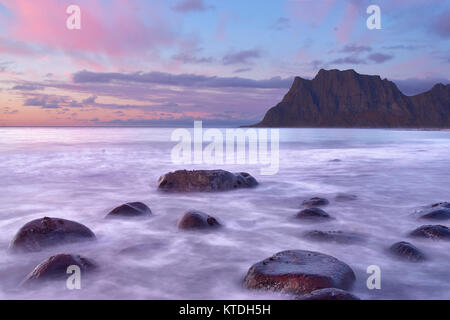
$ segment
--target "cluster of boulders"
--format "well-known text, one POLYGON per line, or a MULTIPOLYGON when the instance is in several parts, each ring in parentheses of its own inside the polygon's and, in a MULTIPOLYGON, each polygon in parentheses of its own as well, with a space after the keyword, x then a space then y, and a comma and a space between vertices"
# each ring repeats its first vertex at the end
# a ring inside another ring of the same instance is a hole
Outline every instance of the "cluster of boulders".
MULTIPOLYGON (((345 290, 350 290, 356 279, 354 272, 347 264, 331 256, 317 252, 301 250, 287 250, 276 254, 251 266, 243 282, 245 288, 252 289, 276 291, 290 294, 297 299, 304 300, 354 300, 358 298, 345 290)), ((10 243, 9 250, 16 253, 35 252, 51 246, 80 241, 92 241, 96 239, 95 235, 88 227, 76 222, 59 218, 44 217, 27 223, 19 230, 10 243)), ((232 173, 222 170, 203 170, 191 171, 181 170, 165 174, 158 180, 158 189, 165 192, 202 192, 223 191, 257 186, 258 181, 247 173, 232 173)), ((84 272, 95 270, 98 265, 91 259, 77 255, 63 253, 52 256, 39 264, 25 277, 22 284, 34 283, 38 280, 56 279, 67 276, 66 271, 69 266, 76 265, 84 272)), ((179 217, 177 225, 180 230, 215 230, 223 226, 219 219, 197 210, 188 210, 179 217)), ((294 216, 300 221, 318 222, 333 219, 322 207, 329 205, 330 201, 324 198, 316 197, 302 201, 303 208, 294 216)), ((323 241, 344 244, 361 243, 366 239, 362 234, 342 231, 333 231, 311 230, 304 234, 305 238, 314 241, 323 241)), ((124 204, 110 211, 105 218, 110 219, 143 219, 152 217, 152 210, 142 202, 133 202, 124 204)), ((417 262, 427 260, 426 254, 409 242, 400 241, 388 248, 388 252, 403 260, 417 262)), ((411 232, 410 236, 415 237, 450 240, 450 230, 444 225, 424 225, 411 232)), ((423 214, 422 219, 443 220, 450 218, 450 203, 445 202, 432 205, 423 214)), ((133 254, 154 244, 140 244, 123 250, 123 253, 133 254)), ((334 201, 349 201, 358 199, 356 195, 338 194, 334 201)))

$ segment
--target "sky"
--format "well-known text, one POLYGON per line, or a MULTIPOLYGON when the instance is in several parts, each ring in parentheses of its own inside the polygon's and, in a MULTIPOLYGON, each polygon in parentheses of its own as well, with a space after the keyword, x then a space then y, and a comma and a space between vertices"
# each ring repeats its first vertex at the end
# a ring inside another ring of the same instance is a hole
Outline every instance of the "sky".
POLYGON ((358 73, 379 75, 395 82, 404 94, 413 95, 429 90, 435 83, 450 83, 450 1, 446 0, 244 0, 0 0, 0 126, 171 126, 192 125, 193 120, 203 120, 206 125, 222 126, 258 123, 269 108, 277 104, 287 92, 295 76, 311 79, 322 69, 355 69, 358 73), (366 11, 369 5, 378 5, 381 13, 381 29, 368 29, 366 22, 370 15, 366 11), (70 15, 65 10, 72 4, 80 8, 81 29, 70 29, 65 25, 70 15))

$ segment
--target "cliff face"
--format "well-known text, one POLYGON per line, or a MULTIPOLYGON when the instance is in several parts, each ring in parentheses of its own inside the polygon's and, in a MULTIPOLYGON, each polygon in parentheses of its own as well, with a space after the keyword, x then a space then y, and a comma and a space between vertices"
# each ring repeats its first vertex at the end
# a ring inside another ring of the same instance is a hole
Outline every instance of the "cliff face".
POLYGON ((280 103, 268 111, 261 122, 255 125, 261 127, 415 127, 419 128, 434 127, 450 127, 450 85, 437 84, 429 91, 412 97, 406 96, 400 91, 394 83, 386 79, 382 80, 379 76, 361 75, 352 70, 341 71, 337 70, 331 70, 327 71, 322 69, 312 81, 296 77, 289 91, 280 103))

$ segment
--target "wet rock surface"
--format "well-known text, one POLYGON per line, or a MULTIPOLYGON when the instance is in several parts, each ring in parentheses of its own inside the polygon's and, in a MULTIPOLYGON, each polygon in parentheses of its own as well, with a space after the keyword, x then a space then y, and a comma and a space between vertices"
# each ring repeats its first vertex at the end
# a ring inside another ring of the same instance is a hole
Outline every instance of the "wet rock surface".
POLYGON ((297 213, 295 217, 298 219, 308 220, 312 221, 317 220, 322 220, 331 219, 331 217, 328 213, 323 210, 319 208, 307 208, 297 213))
POLYGON ((115 208, 111 212, 110 211, 106 217, 107 218, 125 218, 129 217, 131 218, 142 217, 146 218, 151 216, 153 214, 152 213, 149 207, 143 203, 139 202, 134 202, 132 203, 127 203, 115 208))
POLYGON ((298 296, 297 295, 296 300, 360 300, 358 297, 344 290, 339 289, 335 288, 324 288, 326 289, 321 289, 313 291, 311 293, 304 295, 298 296))
POLYGON ((416 247, 412 244, 408 242, 402 241, 403 242, 398 242, 394 244, 389 248, 389 252, 396 257, 405 261, 418 262, 426 260, 426 256, 416 247))
POLYGON ((215 218, 207 214, 200 211, 194 210, 189 210, 182 215, 178 220, 177 225, 179 229, 186 230, 214 229, 220 227, 221 225, 215 218))
POLYGON ((83 257, 79 255, 65 254, 57 254, 59 255, 52 256, 39 264, 25 277, 21 284, 26 285, 34 283, 38 281, 45 280, 53 280, 64 279, 68 278, 67 269, 70 266, 75 265, 79 267, 81 272, 91 271, 97 267, 95 263, 91 260, 87 258, 83 257))
POLYGON ((439 202, 441 203, 436 203, 431 205, 432 209, 433 208, 437 207, 450 208, 450 202, 439 202))
POLYGON ((324 206, 329 204, 329 200, 328 200, 324 198, 316 197, 314 197, 303 201, 302 205, 303 204, 305 206, 311 206, 309 207, 318 206, 324 206))
POLYGON ((312 230, 314 231, 309 231, 304 234, 304 237, 308 239, 313 241, 324 242, 332 242, 342 244, 350 244, 361 243, 366 240, 364 236, 360 234, 348 232, 340 231, 326 231, 312 230))
POLYGON ((436 220, 440 221, 442 220, 446 220, 450 219, 450 209, 448 208, 443 208, 441 209, 433 210, 421 216, 421 218, 431 220, 436 220))
POLYGON ((355 195, 351 194, 339 193, 341 194, 336 195, 335 200, 340 202, 349 201, 354 201, 358 199, 359 198, 355 195))
POLYGON ((10 252, 33 252, 40 251, 45 247, 80 241, 91 240, 96 239, 95 234, 87 227, 79 223, 65 219, 44 217, 44 218, 34 220, 21 227, 10 243, 9 248, 10 252))
POLYGON ((258 185, 256 179, 249 174, 244 172, 237 173, 233 173, 223 170, 194 170, 192 171, 182 170, 168 173, 160 177, 158 181, 158 189, 163 191, 172 192, 209 192, 224 191, 242 188, 251 188, 258 185))
POLYGON ((427 238, 437 240, 450 240, 450 230, 448 227, 441 225, 425 225, 416 229, 410 233, 411 236, 416 237, 427 238))
POLYGON ((329 288, 336 288, 346 290, 352 286, 355 280, 355 275, 352 269, 345 263, 331 256, 316 252, 300 250, 290 250, 277 253, 273 256, 255 264, 250 268, 244 280, 244 286, 249 289, 253 289, 277 291, 296 294, 306 294, 318 289, 329 288))

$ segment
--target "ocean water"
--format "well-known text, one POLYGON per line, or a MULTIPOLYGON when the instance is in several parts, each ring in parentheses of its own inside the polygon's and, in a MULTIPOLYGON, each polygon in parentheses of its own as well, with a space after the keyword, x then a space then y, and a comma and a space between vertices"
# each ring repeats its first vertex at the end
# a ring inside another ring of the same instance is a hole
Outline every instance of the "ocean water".
POLYGON ((260 165, 173 165, 170 153, 175 143, 169 140, 173 129, 165 128, 0 128, 0 299, 287 299, 283 294, 249 291, 242 287, 242 280, 251 265, 280 251, 290 249, 312 250, 331 255, 345 262, 354 270, 357 279, 351 292, 363 299, 450 299, 450 242, 415 239, 408 238, 408 232, 428 222, 419 220, 414 213, 423 206, 442 201, 450 201, 450 131, 415 131, 364 129, 280 129, 280 162, 278 175, 266 176, 260 174, 260 165), (85 224, 97 235, 97 241, 56 246, 37 253, 11 254, 7 252, 8 244, 20 227, 27 222, 45 216, 65 218, 85 224), (261 183, 257 188, 218 193, 166 194, 157 191, 157 178, 166 172, 183 169, 215 168, 250 172, 261 183), (93 259, 99 266, 98 271, 82 276, 82 290, 66 290, 64 281, 48 283, 33 289, 18 288, 18 284, 35 265, 55 253, 75 253, 93 259), (182 232, 175 227, 177 219, 186 209, 198 209, 216 217, 225 225, 216 232, 182 232), (313 224, 296 221, 293 217, 300 209, 302 201, 313 196, 323 196, 331 201, 324 209, 335 218, 328 222, 313 224), (116 206, 130 201, 142 201, 150 207, 155 216, 145 221, 104 220, 105 215, 116 206), (363 234, 368 240, 358 244, 318 243, 305 239, 303 233, 309 230, 339 230, 363 234), (411 242, 425 252, 429 259, 422 263, 401 262, 385 252, 391 244, 402 240, 411 242), (368 290, 366 268, 375 264, 381 268, 381 290, 368 290), (121 250, 139 244, 148 244, 147 249, 132 255, 122 254, 121 250), (356 195, 357 200, 338 202, 334 197, 341 193, 356 195))

